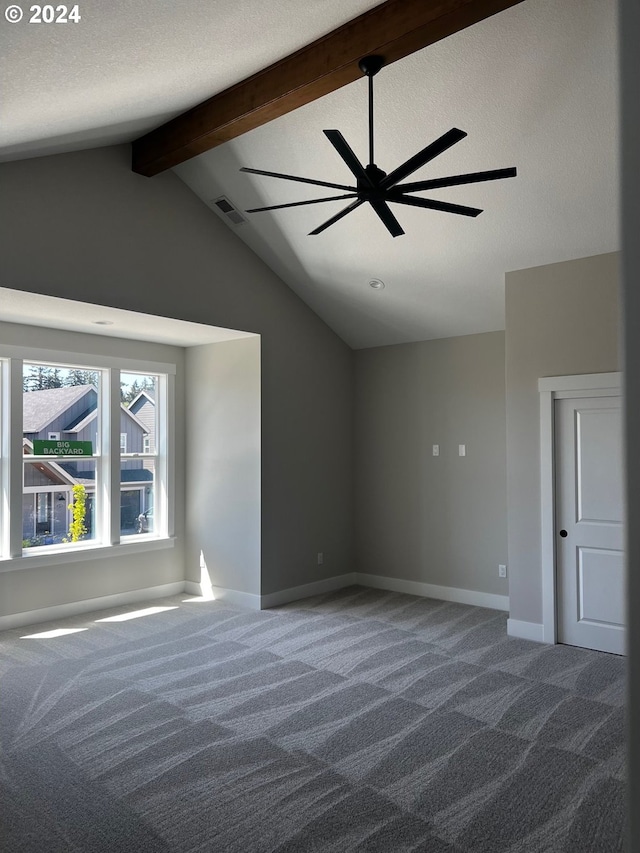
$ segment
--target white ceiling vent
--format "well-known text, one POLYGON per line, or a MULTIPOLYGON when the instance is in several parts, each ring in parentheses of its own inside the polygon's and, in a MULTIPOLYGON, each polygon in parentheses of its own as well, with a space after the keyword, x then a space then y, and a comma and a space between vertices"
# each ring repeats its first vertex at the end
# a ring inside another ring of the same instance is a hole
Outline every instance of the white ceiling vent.
POLYGON ((225 195, 220 197, 211 201, 210 203, 213 209, 223 218, 237 226, 247 221, 246 219, 228 199, 225 195))

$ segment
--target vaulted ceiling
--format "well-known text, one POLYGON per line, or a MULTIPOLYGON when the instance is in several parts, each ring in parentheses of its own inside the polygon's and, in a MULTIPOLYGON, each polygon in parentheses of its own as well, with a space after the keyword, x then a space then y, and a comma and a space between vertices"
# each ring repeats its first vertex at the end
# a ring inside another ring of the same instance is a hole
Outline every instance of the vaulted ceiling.
MULTIPOLYGON (((411 177, 413 181, 516 165, 519 177, 422 193, 428 197, 484 209, 476 219, 436 211, 393 206, 406 234, 393 239, 366 204, 316 237, 307 233, 343 207, 344 201, 245 215, 245 223, 227 226, 268 264, 354 348, 504 329, 504 272, 618 249, 618 133, 616 5, 612 0, 526 0, 386 66, 375 79, 376 162, 387 172, 454 126, 469 135, 411 177), (370 280, 383 280, 385 289, 372 290, 370 280)), ((3 25, 4 91, 0 129, 0 159, 12 159, 134 140, 177 115, 271 65, 377 5, 369 0, 328 0, 304 4, 296 0, 192 0, 188 3, 112 0, 108 3, 80 4, 81 22, 62 26, 3 25)), ((337 127, 363 162, 367 162, 367 81, 359 79, 174 167, 175 172, 218 215, 214 200, 225 195, 238 210, 332 195, 334 191, 239 172, 241 165, 349 184, 352 176, 321 131, 337 127)))

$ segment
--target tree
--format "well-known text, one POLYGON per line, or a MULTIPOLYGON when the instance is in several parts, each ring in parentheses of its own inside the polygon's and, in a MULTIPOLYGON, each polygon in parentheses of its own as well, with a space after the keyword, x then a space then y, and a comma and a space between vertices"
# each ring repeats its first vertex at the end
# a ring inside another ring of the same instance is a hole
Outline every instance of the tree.
POLYGON ((64 386, 97 385, 97 374, 95 371, 75 369, 70 369, 64 381, 64 386))
POLYGON ((23 378, 23 391, 28 391, 43 390, 62 387, 63 383, 60 369, 50 367, 43 365, 30 365, 29 370, 29 374, 23 378))
POLYGON ((124 403, 130 403, 137 395, 141 391, 141 386, 135 379, 132 384, 127 386, 125 383, 121 383, 121 401, 124 403))
POLYGON ((68 535, 64 540, 66 542, 79 542, 88 532, 85 525, 86 511, 86 490, 84 485, 80 484, 73 485, 73 502, 67 506, 72 512, 73 516, 69 526, 68 535))
POLYGON ((141 391, 155 391, 155 382, 153 377, 141 376, 139 382, 136 378, 130 385, 125 382, 121 382, 121 403, 130 404, 141 391))

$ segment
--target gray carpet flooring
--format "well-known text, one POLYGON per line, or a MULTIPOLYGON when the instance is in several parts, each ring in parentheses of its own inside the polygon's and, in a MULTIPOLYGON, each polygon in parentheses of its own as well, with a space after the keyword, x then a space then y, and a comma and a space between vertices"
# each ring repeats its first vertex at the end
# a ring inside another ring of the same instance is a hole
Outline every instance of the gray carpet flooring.
POLYGON ((181 597, 151 604, 175 608, 125 622, 94 622, 109 614, 63 620, 55 627, 80 627, 82 631, 49 639, 21 639, 52 625, 0 634, 0 850, 15 853, 168 853, 478 853, 612 853, 623 850, 625 781, 624 760, 624 658, 566 646, 545 646, 506 637, 506 613, 356 587, 266 611, 252 613, 217 602, 184 602, 181 597))

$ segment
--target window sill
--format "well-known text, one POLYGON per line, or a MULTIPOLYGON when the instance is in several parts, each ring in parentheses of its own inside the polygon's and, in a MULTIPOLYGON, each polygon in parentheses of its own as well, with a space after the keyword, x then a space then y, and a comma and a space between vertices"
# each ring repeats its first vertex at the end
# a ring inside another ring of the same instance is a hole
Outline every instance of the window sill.
POLYGON ((33 568, 39 568, 45 566, 107 558, 116 558, 130 556, 134 556, 143 552, 169 549, 175 546, 176 537, 150 538, 134 542, 128 541, 109 546, 99 545, 74 549, 49 551, 45 549, 38 549, 38 554, 28 553, 20 557, 0 559, 0 573, 33 568))

